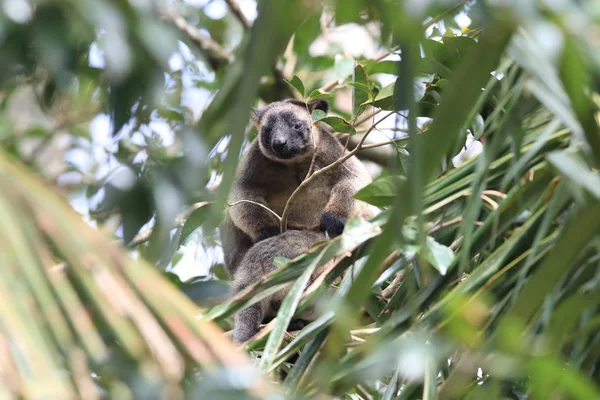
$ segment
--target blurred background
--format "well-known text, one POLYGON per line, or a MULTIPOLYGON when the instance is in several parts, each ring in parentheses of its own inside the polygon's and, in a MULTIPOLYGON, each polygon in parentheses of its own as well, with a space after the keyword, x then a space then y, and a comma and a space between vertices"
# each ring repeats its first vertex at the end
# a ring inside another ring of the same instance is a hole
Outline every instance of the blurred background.
POLYGON ((68 1, 0 0, 0 250, 3 268, 0 297, 6 309, 0 313, 0 395, 9 398, 163 398, 266 398, 433 399, 437 398, 600 399, 600 240, 600 116, 600 1, 551 0, 529 1, 377 0, 86 0, 68 1), (340 140, 366 164, 375 182, 356 196, 383 211, 371 222, 350 222, 344 234, 296 260, 278 260, 283 268, 232 300, 218 232, 239 157, 257 135, 249 121, 250 109, 287 98, 328 100, 331 113, 312 117, 333 129, 340 140), (227 339, 235 311, 286 285, 294 285, 277 318, 240 352, 227 339), (291 317, 314 304, 321 318, 300 331, 285 332, 291 317), (303 291, 304 273, 332 261, 319 283, 303 291), (324 290, 346 271, 350 271, 332 293, 324 290))

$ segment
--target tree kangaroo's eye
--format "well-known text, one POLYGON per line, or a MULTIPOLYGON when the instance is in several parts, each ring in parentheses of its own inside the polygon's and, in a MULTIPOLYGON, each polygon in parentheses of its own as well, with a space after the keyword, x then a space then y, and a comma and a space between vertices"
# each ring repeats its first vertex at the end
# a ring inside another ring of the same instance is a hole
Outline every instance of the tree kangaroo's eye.
POLYGON ((304 124, 300 123, 296 123, 294 126, 294 130, 299 131, 303 130, 305 128, 304 124))

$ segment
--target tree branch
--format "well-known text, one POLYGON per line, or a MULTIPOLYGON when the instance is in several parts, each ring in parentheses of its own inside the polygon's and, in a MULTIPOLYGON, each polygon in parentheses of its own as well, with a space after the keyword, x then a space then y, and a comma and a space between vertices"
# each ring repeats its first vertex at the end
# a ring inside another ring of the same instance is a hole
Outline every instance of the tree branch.
POLYGON ((202 54, 213 69, 217 69, 225 65, 228 65, 233 59, 232 55, 223 48, 215 41, 207 35, 204 34, 188 23, 186 19, 175 11, 174 7, 170 6, 168 10, 163 13, 163 18, 168 21, 172 22, 178 29, 187 34, 189 38, 199 49, 202 54))
POLYGON ((234 0, 225 0, 230 10, 236 17, 243 26, 245 29, 249 29, 251 26, 251 24, 245 16, 238 5, 234 0))
POLYGON ((394 295, 401 285, 404 282, 406 273, 406 269, 399 271, 396 276, 388 286, 382 292, 382 298, 388 300, 394 295))

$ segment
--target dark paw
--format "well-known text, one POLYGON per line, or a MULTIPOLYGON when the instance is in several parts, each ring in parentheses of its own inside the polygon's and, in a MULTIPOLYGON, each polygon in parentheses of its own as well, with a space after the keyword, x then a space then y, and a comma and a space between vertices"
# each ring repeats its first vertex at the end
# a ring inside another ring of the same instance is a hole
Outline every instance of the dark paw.
POLYGON ((343 232, 345 224, 345 219, 337 215, 330 213, 324 213, 321 218, 320 227, 321 231, 327 232, 329 236, 338 236, 343 232))
POLYGON ((310 322, 304 320, 298 319, 290 322, 287 329, 289 331, 295 331, 300 330, 307 326, 310 322))
POLYGON ((277 235, 280 234, 280 229, 276 227, 271 227, 265 229, 258 234, 257 239, 256 241, 259 242, 266 239, 277 235))

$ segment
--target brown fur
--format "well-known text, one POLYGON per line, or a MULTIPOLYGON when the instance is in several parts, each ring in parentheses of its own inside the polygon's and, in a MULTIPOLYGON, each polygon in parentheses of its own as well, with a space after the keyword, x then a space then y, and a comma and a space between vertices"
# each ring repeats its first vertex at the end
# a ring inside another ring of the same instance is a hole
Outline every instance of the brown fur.
MULTIPOLYGON (((275 258, 279 256, 292 259, 307 251, 314 243, 325 240, 325 234, 320 232, 290 230, 282 234, 264 240, 256 244, 245 254, 240 266, 236 271, 232 278, 234 292, 240 292, 250 285, 263 279, 264 274, 274 271, 277 267, 273 263, 275 258)), ((253 305, 238 312, 235 317, 234 334, 234 343, 241 344, 257 333, 262 322, 266 322, 275 316, 281 303, 289 291, 289 288, 285 288, 253 305)), ((312 311, 307 311, 300 318, 304 320, 313 320, 312 311)), ((325 267, 321 267, 312 274, 314 278, 325 267)))
MULTIPOLYGON (((291 205, 287 225, 289 229, 319 231, 324 213, 334 214, 345 222, 350 217, 368 218, 372 215, 367 205, 353 198, 354 193, 369 183, 371 179, 366 169, 358 159, 353 157, 315 179, 299 193, 291 205)), ((263 204, 281 216, 290 196, 306 176, 312 159, 312 152, 291 160, 274 160, 265 150, 258 137, 242 158, 238 169, 237 178, 230 195, 229 204, 247 200, 263 204)), ((279 222, 276 217, 260 206, 245 202, 229 207, 222 234, 226 266, 231 275, 242 257, 237 252, 244 252, 266 232, 276 233, 279 228, 279 222)), ((313 133, 316 144, 316 155, 314 169, 318 170, 334 162, 347 153, 339 142, 324 126, 318 123, 313 126, 313 133)), ((269 104, 255 120, 260 134, 262 126, 269 114, 290 111, 307 122, 311 123, 310 115, 296 102, 285 101, 269 104)))
MULTIPOLYGON (((370 176, 359 160, 353 157, 314 179, 300 191, 291 204, 287 224, 289 231, 280 234, 278 219, 263 207, 243 201, 247 200, 262 204, 281 216, 289 198, 307 175, 315 149, 314 170, 322 169, 348 153, 331 132, 319 123, 313 125, 309 112, 316 108, 327 109, 323 101, 307 104, 292 100, 269 104, 265 109, 255 112, 254 120, 260 134, 241 159, 234 185, 230 194, 229 204, 238 203, 228 208, 227 216, 221 227, 221 234, 226 268, 232 280, 234 292, 238 292, 249 285, 262 279, 264 273, 274 270, 273 260, 277 255, 293 259, 305 251, 317 241, 325 239, 325 231, 331 236, 340 232, 349 217, 368 218, 372 215, 369 206, 352 198, 355 193, 370 182, 370 176), (298 153, 287 159, 280 159, 262 132, 275 129, 278 135, 287 130, 294 133, 280 117, 292 115, 296 124, 304 124, 311 128, 315 146, 299 147, 298 153)), ((276 312, 280 301, 286 296, 288 290, 283 290, 239 312, 236 316, 234 332, 234 342, 241 343, 256 333, 261 322, 276 312)))

